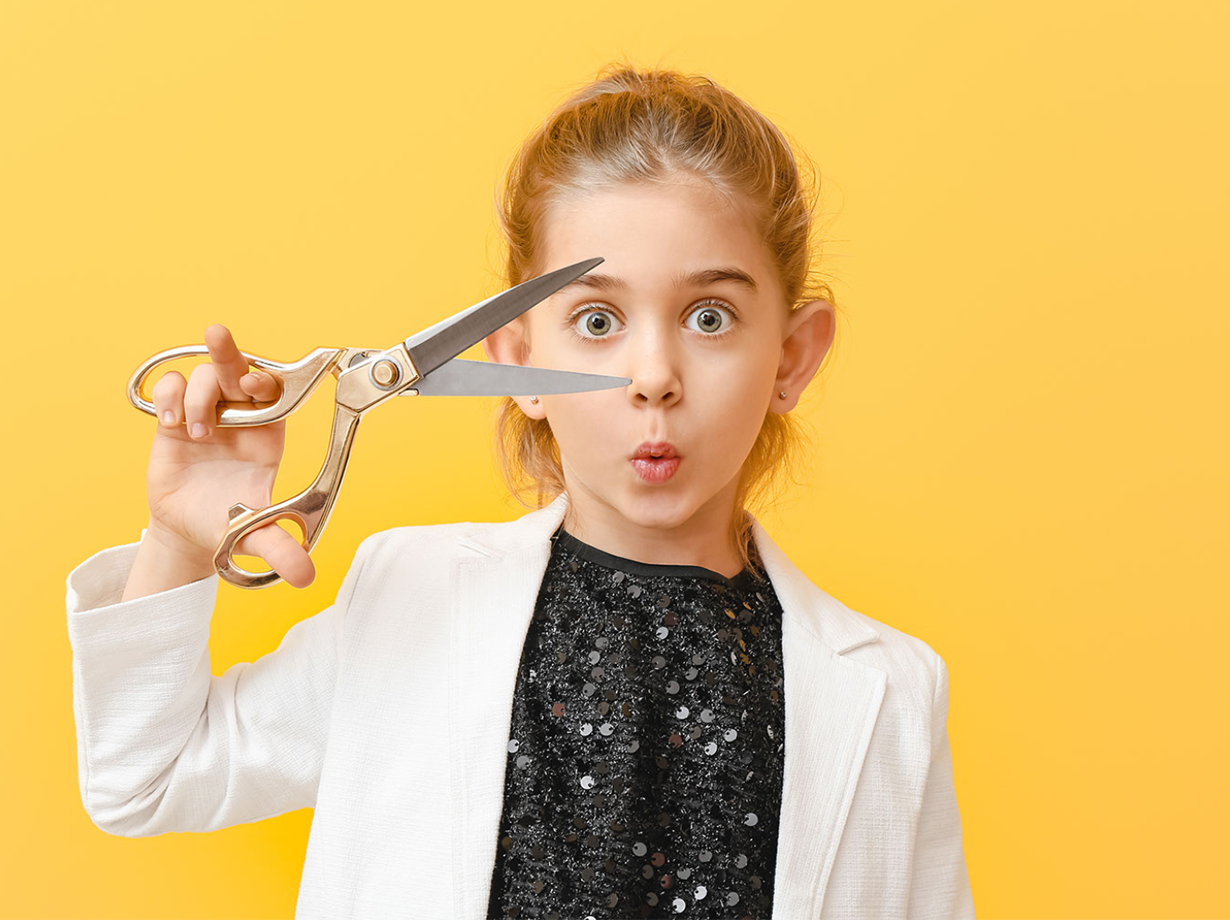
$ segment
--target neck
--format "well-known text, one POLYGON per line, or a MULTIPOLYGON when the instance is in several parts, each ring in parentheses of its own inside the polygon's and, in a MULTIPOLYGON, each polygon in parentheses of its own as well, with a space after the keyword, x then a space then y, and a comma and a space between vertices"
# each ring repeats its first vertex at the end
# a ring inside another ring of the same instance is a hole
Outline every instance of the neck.
POLYGON ((636 561, 653 564, 701 566, 729 578, 737 576, 744 568, 742 557, 731 539, 735 510, 733 506, 734 487, 733 483, 684 520, 673 520, 668 513, 655 509, 636 519, 632 518, 586 489, 583 484, 568 484, 568 505, 563 524, 565 530, 581 541, 611 554, 636 561))

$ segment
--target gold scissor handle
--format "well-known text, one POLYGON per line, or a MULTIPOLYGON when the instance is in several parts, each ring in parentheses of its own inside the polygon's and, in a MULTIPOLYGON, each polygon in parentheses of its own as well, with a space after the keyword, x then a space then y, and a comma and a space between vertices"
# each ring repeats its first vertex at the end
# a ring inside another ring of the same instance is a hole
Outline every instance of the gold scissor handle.
MULTIPOLYGON (((304 532, 303 547, 310 553, 325 528, 343 479, 358 423, 366 413, 422 380, 404 343, 387 350, 318 348, 294 364, 285 364, 241 352, 249 363, 278 377, 283 387, 279 399, 271 405, 254 409, 228 407, 219 414, 219 425, 255 426, 277 421, 296 411, 330 371, 337 377, 334 416, 328 453, 313 483, 300 494, 264 509, 253 509, 241 503, 230 506, 228 526, 212 560, 219 576, 240 588, 262 588, 282 580, 276 572, 250 572, 237 564, 231 556, 237 543, 250 532, 281 519, 293 520, 304 532)), ((154 367, 180 357, 209 354, 206 345, 172 348, 147 359, 130 377, 127 388, 129 400, 136 408, 155 416, 155 406, 142 395, 142 385, 154 367)))
MULTIPOLYGON (((322 348, 314 350, 299 361, 288 364, 241 352, 248 363, 269 373, 281 383, 281 392, 277 401, 267 406, 256 408, 227 405, 219 415, 219 426, 257 426, 284 419, 302 406, 329 373, 339 374, 352 357, 364 353, 356 349, 322 348)), ((134 371, 127 384, 127 395, 133 406, 151 415, 156 415, 155 405, 142 394, 143 383, 155 367, 182 357, 210 354, 206 345, 190 345, 173 348, 151 356, 134 371)))

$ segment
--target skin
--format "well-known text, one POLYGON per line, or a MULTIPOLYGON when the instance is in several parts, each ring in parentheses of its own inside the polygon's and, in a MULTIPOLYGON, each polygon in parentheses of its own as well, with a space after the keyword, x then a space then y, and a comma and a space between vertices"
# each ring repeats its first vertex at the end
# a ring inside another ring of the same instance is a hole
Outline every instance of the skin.
POLYGON ((628 387, 572 394, 515 397, 522 411, 534 419, 547 419, 559 445, 570 510, 564 528, 581 540, 610 553, 644 562, 703 566, 731 578, 743 568, 738 551, 729 541, 738 476, 767 412, 789 412, 818 369, 834 338, 835 316, 832 304, 818 299, 790 314, 769 254, 745 205, 723 198, 706 182, 679 182, 657 185, 620 185, 549 208, 541 230, 539 274, 599 255, 606 260, 581 280, 600 273, 622 280, 622 287, 611 289, 575 284, 557 293, 484 340, 485 353, 491 361, 624 376, 634 381, 628 387), (682 459, 674 477, 663 483, 645 483, 629 460, 643 441, 670 441, 682 459), (676 288, 675 275, 719 267, 734 267, 751 276, 757 290, 728 279, 676 288), (587 307, 593 312, 570 320, 575 309, 587 307))

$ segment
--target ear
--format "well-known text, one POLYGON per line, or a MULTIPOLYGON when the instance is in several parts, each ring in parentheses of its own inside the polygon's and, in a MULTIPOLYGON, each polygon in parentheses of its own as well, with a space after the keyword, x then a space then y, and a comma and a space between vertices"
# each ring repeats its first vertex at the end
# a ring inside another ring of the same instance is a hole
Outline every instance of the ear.
POLYGON ((828 301, 816 300, 806 304, 791 314, 785 330, 778 373, 769 410, 782 414, 795 408, 803 391, 818 370, 832 343, 835 332, 835 310, 828 301), (782 390, 787 394, 785 399, 778 398, 782 390))
MULTIPOLYGON (((525 366, 529 365, 530 350, 525 318, 519 317, 490 334, 482 341, 483 350, 487 360, 496 363, 525 366)), ((543 401, 531 403, 528 396, 513 396, 523 413, 532 419, 542 419, 546 417, 543 401)))

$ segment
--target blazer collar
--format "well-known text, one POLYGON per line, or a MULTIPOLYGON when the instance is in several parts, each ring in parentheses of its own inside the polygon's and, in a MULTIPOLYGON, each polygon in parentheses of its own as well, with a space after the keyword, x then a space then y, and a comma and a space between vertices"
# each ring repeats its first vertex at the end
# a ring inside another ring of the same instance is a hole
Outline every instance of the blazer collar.
MULTIPOLYGON (((879 638, 879 633, 868 619, 856 613, 815 585, 786 555, 754 517, 751 535, 786 615, 796 617, 800 626, 810 632, 836 654, 843 654, 856 647, 879 638)), ((484 555, 500 556, 517 555, 521 565, 545 567, 550 555, 550 538, 563 520, 568 506, 568 493, 562 493, 548 505, 528 513, 513 521, 495 525, 462 541, 484 555)))
MULTIPOLYGON (((879 637, 871 621, 852 611, 811 583, 755 522, 754 539, 783 610, 783 660, 786 739, 772 920, 821 917, 825 891, 886 689, 886 673, 841 654, 879 637)), ((450 721, 449 756, 459 772, 450 803, 453 828, 454 917, 484 917, 501 819, 509 727, 520 656, 550 553, 550 537, 563 519, 568 499, 564 493, 549 505, 509 522, 474 531, 461 541, 475 554, 457 559, 453 568, 449 696, 450 721)))

